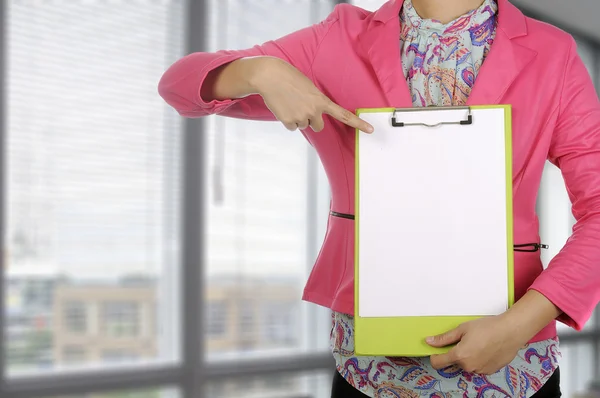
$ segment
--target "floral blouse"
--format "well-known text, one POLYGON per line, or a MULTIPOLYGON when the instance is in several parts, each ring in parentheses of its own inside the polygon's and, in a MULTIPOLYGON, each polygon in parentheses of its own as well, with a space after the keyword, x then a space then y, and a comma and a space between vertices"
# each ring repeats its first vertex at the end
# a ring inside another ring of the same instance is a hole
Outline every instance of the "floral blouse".
MULTIPOLYGON (((435 398, 474 397, 480 398, 529 397, 539 390, 557 368, 560 355, 557 338, 534 343, 523 348, 513 362, 493 375, 486 376, 469 373, 455 367, 437 371, 432 367, 428 358, 356 357, 354 351, 354 324, 352 316, 335 312, 332 316, 331 345, 339 373, 353 386, 368 396, 381 398, 394 397, 410 398, 425 397, 435 398)), ((424 20, 416 13, 411 0, 405 0, 400 17, 401 29, 400 40, 403 70, 411 91, 414 106, 423 107, 432 105, 437 106, 464 105, 472 89, 475 79, 495 37, 497 6, 495 0, 487 0, 477 9, 447 24, 432 20, 424 20)))

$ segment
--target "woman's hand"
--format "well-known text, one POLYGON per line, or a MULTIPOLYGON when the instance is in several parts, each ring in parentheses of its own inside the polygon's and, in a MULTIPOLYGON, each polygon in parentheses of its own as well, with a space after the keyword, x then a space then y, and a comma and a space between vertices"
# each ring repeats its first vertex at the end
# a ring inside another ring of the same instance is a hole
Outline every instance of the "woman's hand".
POLYGON ((427 343, 435 347, 443 347, 457 343, 448 353, 431 356, 431 364, 436 369, 442 369, 455 364, 467 372, 482 374, 493 374, 507 365, 515 358, 519 350, 526 344, 527 340, 515 330, 508 317, 500 315, 478 319, 462 324, 457 328, 444 334, 427 339, 427 343))
POLYGON ((434 368, 441 369, 452 365, 456 365, 468 372, 483 374, 492 374, 509 364, 516 356, 519 350, 525 346, 529 340, 553 320, 562 314, 561 310, 541 294, 534 290, 529 290, 518 302, 502 315, 483 318, 462 324, 457 328, 441 335, 426 339, 427 343, 435 347, 443 347, 458 343, 448 353, 431 356, 431 363, 434 368))
POLYGON ((321 131, 324 127, 323 113, 329 115, 347 125, 367 133, 373 133, 373 127, 353 113, 337 105, 321 92, 309 79, 293 66, 278 58, 262 57, 260 65, 256 64, 256 69, 250 82, 251 86, 255 88, 256 92, 262 96, 267 106, 279 121, 283 123, 287 129, 291 130, 311 128, 316 132, 321 131))

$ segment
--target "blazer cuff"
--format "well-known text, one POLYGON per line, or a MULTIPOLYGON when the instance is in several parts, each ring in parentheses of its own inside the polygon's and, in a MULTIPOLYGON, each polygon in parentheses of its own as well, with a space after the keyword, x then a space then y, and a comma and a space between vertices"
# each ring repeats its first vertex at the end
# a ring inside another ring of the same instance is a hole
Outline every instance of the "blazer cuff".
POLYGON ((199 72, 199 82, 196 102, 199 107, 207 111, 211 114, 218 114, 224 111, 233 105, 243 100, 243 98, 235 99, 216 100, 206 101, 202 98, 201 93, 202 86, 203 86, 209 73, 224 65, 242 58, 244 56, 236 55, 223 55, 213 60, 199 72))
POLYGON ((587 309, 585 304, 578 298, 573 295, 570 290, 565 287, 551 275, 551 270, 548 269, 541 273, 528 290, 534 290, 543 295, 564 313, 557 318, 557 320, 578 331, 581 331, 586 323, 592 315, 593 310, 587 309))

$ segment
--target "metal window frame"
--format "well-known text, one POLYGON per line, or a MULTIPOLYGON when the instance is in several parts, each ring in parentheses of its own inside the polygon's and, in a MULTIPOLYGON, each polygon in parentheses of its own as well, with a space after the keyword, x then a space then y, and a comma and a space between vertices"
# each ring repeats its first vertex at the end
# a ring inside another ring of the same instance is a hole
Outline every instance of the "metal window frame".
MULTIPOLYGON (((208 381, 296 372, 333 371, 334 363, 329 353, 309 353, 281 358, 265 358, 232 362, 208 363, 203 360, 204 344, 202 322, 204 309, 198 304, 203 302, 204 287, 203 272, 204 267, 203 254, 204 245, 198 237, 204 236, 203 206, 205 183, 205 167, 204 122, 198 119, 186 119, 182 145, 183 179, 182 209, 186 217, 182 217, 182 303, 181 312, 186 313, 195 313, 197 317, 182 317, 181 344, 182 360, 181 364, 144 366, 143 368, 113 369, 92 372, 45 375, 7 379, 4 359, 6 350, 4 321, 6 300, 4 289, 5 259, 5 248, 3 244, 0 253, 0 395, 4 398, 37 398, 42 397, 158 387, 179 387, 183 398, 205 398, 204 387, 208 381)), ((208 0, 188 0, 187 47, 188 52, 201 51, 206 47, 206 25, 208 0)), ((0 121, 0 154, 6 153, 6 83, 6 23, 0 23, 0 30, 0 121)), ((600 314, 596 315, 594 331, 562 335, 562 344, 575 344, 593 341, 597 353, 600 346, 600 314)), ((5 238, 6 156, 0 156, 0 235, 5 238)), ((315 191, 310 189, 307 193, 308 205, 309 231, 315 231, 315 191)), ((595 82, 600 89, 600 46, 596 41, 583 38, 594 46, 595 82)), ((0 21, 4 22, 7 14, 7 1, 0 3, 0 21)), ((309 184, 315 176, 315 169, 309 168, 309 184)), ((599 363, 596 359, 595 374, 599 376, 599 363)), ((334 5, 347 2, 343 0, 331 0, 334 5)), ((309 154, 307 158, 309 164, 316 159, 309 154)))
MULTIPOLYGON (((204 260, 203 256, 204 244, 204 186, 206 179, 204 175, 205 167, 205 120, 187 118, 184 122, 184 129, 182 143, 182 191, 181 229, 182 255, 181 262, 183 269, 181 273, 182 300, 180 310, 184 315, 180 318, 183 324, 181 341, 182 377, 181 393, 185 398, 203 395, 202 382, 198 375, 203 367, 204 339, 202 324, 204 309, 203 303, 204 295, 204 260), (196 313, 196 317, 185 317, 185 315, 196 313)), ((205 27, 208 21, 208 0, 188 0, 188 5, 186 26, 187 34, 186 41, 187 53, 202 51, 206 48, 207 36, 205 27)))
POLYGON ((5 115, 6 95, 5 89, 7 80, 6 65, 7 51, 6 34, 7 30, 6 17, 7 6, 5 1, 1 1, 0 4, 0 396, 4 396, 5 384, 5 367, 6 349, 5 345, 6 335, 6 330, 4 322, 6 305, 5 282, 6 251, 5 216, 6 181, 5 177, 6 171, 5 140, 7 128, 5 115))

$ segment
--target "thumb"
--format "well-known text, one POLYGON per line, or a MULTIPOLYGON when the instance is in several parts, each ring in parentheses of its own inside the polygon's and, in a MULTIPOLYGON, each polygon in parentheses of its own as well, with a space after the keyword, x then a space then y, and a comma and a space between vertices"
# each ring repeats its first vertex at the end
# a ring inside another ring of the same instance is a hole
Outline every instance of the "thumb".
POLYGON ((461 328, 456 328, 452 330, 440 335, 428 337, 426 339, 426 343, 434 347, 443 347, 451 345, 459 342, 463 335, 461 328))

